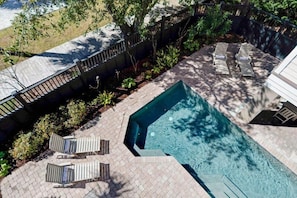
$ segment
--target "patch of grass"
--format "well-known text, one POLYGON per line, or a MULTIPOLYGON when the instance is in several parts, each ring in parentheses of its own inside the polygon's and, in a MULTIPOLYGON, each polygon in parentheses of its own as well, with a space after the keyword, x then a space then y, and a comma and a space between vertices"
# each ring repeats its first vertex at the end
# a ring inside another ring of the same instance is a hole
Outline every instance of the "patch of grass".
MULTIPOLYGON (((92 22, 91 16, 88 19, 80 23, 78 26, 74 24, 69 26, 66 30, 61 33, 58 32, 53 29, 47 30, 50 36, 50 37, 41 38, 38 40, 30 41, 29 45, 23 47, 23 51, 33 54, 39 54, 54 47, 62 44, 68 41, 85 34, 87 31, 89 26, 92 22)), ((0 30, 0 48, 4 48, 8 47, 12 45, 15 39, 14 28, 12 27, 0 30)), ((0 71, 9 66, 9 65, 3 61, 4 55, 0 53, 0 71)), ((107 18, 102 21, 98 23, 98 27, 103 26, 111 22, 111 18, 107 18)), ((52 22, 53 23, 57 22, 59 18, 59 13, 60 12, 56 11, 51 18, 52 22)), ((11 56, 16 63, 22 61, 29 57, 23 57, 11 56)))

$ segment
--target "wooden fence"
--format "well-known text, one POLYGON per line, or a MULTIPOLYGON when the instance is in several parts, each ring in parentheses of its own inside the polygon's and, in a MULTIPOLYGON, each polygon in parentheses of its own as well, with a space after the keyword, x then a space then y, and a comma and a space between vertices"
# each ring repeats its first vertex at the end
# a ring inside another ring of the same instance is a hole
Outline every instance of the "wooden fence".
MULTIPOLYGON (((138 60, 147 56, 152 49, 150 40, 142 40, 140 36, 135 34, 130 37, 126 40, 121 40, 116 43, 105 50, 96 53, 82 60, 78 60, 75 64, 64 70, 7 97, 0 102, 0 142, 6 141, 5 139, 25 125, 29 123, 40 114, 45 107, 49 108, 56 107, 61 103, 77 94, 82 93, 95 78, 98 75, 103 78, 114 74, 114 71, 123 69, 131 64, 127 51, 135 56, 138 60)), ((276 56, 286 56, 296 45, 297 27, 270 14, 258 10, 253 7, 248 7, 240 5, 233 5, 221 4, 221 9, 230 12, 233 22, 231 31, 242 35, 253 44, 260 47, 263 51, 267 51, 276 56), (270 32, 269 37, 265 42, 263 46, 263 40, 254 40, 258 36, 255 32, 270 32), (275 52, 274 43, 278 46, 277 55, 275 52), (282 49, 285 45, 286 49, 282 49)), ((177 39, 180 28, 184 26, 189 18, 196 19, 206 14, 207 8, 215 5, 209 4, 199 4, 195 6, 195 13, 194 17, 189 15, 186 9, 181 10, 169 16, 164 17, 151 28, 157 30, 155 38, 157 38, 159 48, 177 39)))

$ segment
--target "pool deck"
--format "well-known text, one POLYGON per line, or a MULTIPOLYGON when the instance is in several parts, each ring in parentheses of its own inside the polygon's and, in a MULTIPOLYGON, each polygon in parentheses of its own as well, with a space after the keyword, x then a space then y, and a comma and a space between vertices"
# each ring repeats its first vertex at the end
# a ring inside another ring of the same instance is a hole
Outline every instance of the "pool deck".
POLYGON ((276 97, 268 91, 263 91, 262 86, 270 72, 279 62, 279 60, 251 46, 251 51, 256 75, 252 78, 244 78, 239 75, 239 71, 234 62, 234 53, 239 49, 239 44, 230 44, 228 50, 229 61, 231 76, 216 75, 210 53, 214 50, 214 46, 207 46, 183 60, 170 70, 132 94, 112 108, 103 113, 100 117, 95 119, 83 130, 75 131, 75 136, 100 136, 106 143, 108 153, 101 155, 90 155, 83 159, 58 159, 56 153, 46 155, 42 160, 29 162, 14 171, 1 181, 1 191, 3 198, 36 197, 151 197, 210 197, 205 191, 172 156, 160 157, 135 157, 123 143, 128 122, 129 116, 161 93, 177 81, 182 80, 191 87, 210 103, 243 129, 254 139, 277 158, 289 167, 293 171, 297 174, 297 144, 293 141, 297 139, 297 130, 289 127, 276 127, 265 125, 256 125, 246 124, 261 108, 265 108, 276 97), (104 177, 94 182, 80 182, 68 187, 62 188, 54 184, 45 182, 46 164, 51 163, 59 164, 66 162, 80 163, 79 162, 98 160, 102 163, 104 177), (257 105, 251 106, 251 101, 257 105))

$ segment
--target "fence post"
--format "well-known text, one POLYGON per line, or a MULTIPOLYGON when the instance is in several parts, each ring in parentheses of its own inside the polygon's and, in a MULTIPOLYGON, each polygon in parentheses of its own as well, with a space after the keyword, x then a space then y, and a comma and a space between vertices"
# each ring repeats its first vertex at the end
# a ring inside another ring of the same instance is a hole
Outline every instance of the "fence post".
POLYGON ((194 3, 196 4, 193 6, 194 11, 193 15, 195 18, 198 14, 198 3, 194 3))
POLYGON ((11 95, 19 101, 29 113, 33 113, 34 111, 26 101, 21 97, 20 93, 16 90, 12 92, 11 95))
POLYGON ((80 73, 79 77, 81 80, 84 87, 88 87, 87 83, 87 79, 84 77, 84 73, 85 73, 82 67, 82 63, 81 60, 75 59, 74 61, 80 73))
POLYGON ((125 62, 125 66, 123 67, 126 67, 131 64, 130 61, 131 63, 129 56, 130 44, 128 39, 130 38, 128 36, 124 36, 124 40, 123 40, 125 48, 124 55, 125 62))
POLYGON ((162 16, 161 23, 161 46, 163 46, 164 39, 165 29, 165 23, 166 21, 165 18, 166 20, 165 16, 162 16))
POLYGON ((248 3, 246 7, 245 5, 243 11, 244 9, 244 15, 246 18, 246 19, 250 20, 250 19, 252 12, 253 5, 249 4, 248 3))

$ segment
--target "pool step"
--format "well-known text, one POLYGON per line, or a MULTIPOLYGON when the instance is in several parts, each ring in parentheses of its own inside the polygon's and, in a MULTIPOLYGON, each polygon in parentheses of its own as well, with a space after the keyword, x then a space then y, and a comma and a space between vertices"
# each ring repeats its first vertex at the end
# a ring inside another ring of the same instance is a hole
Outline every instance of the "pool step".
POLYGON ((224 175, 200 175, 199 177, 204 183, 210 191, 215 197, 222 198, 247 198, 247 196, 232 182, 229 178, 224 175))

